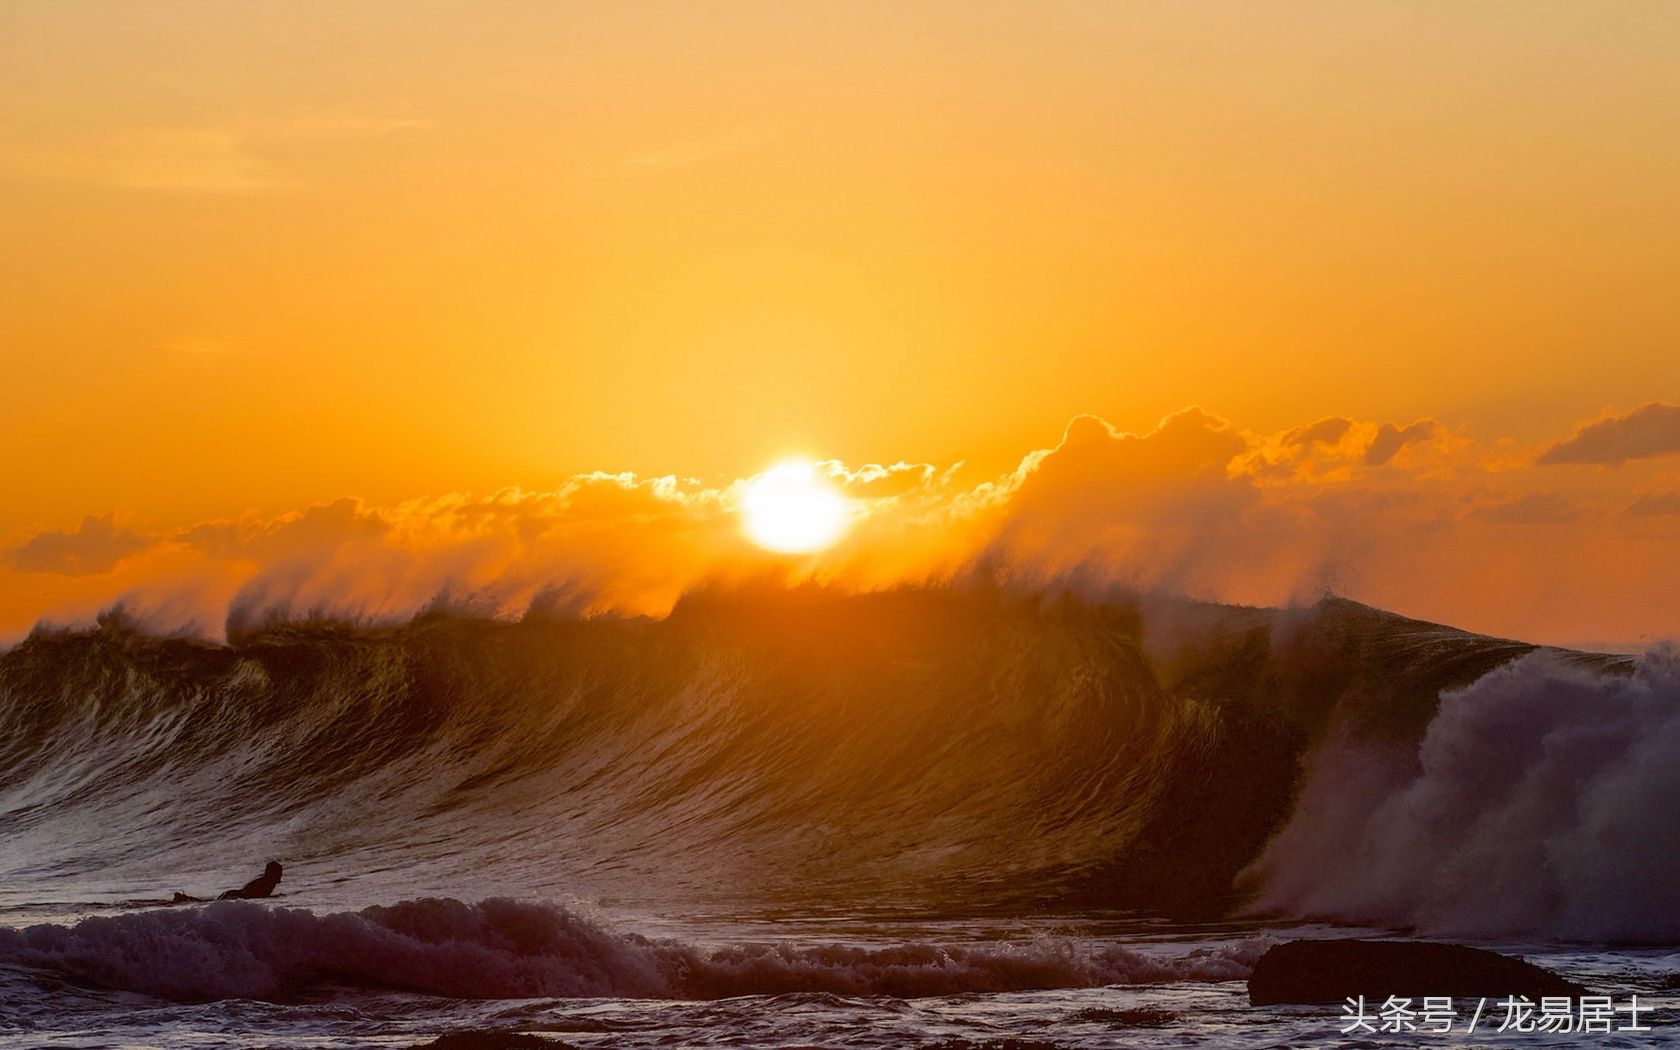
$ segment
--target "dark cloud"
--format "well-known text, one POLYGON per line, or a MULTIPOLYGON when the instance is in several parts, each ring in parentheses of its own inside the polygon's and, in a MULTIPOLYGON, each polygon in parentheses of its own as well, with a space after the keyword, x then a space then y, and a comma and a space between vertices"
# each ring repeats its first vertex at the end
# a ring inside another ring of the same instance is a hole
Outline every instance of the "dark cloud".
POLYGON ((1680 491, 1657 493, 1647 493, 1636 498, 1627 508, 1627 513, 1640 516, 1657 516, 1680 515, 1680 491))
POLYGON ((1364 460, 1367 465, 1378 466, 1386 464, 1407 445, 1429 440, 1435 433, 1438 425, 1431 420, 1424 419, 1403 427, 1390 423, 1383 424, 1365 452, 1364 460))
POLYGON ((1474 516, 1485 521, 1502 524, 1536 525, 1561 524, 1576 521, 1582 516, 1580 508, 1556 494, 1547 492, 1537 492, 1503 502, 1484 506, 1474 512, 1474 516))
POLYGON ((100 574, 110 571, 125 558, 148 547, 151 541, 115 524, 112 515, 101 517, 87 516, 75 531, 52 531, 39 533, 9 552, 9 561, 19 573, 51 573, 74 576, 100 574))
POLYGON ((1353 424, 1352 420, 1342 417, 1327 417, 1311 424, 1296 428, 1287 432, 1281 439, 1281 444, 1287 447, 1296 447, 1312 444, 1334 445, 1342 439, 1353 424))
POLYGON ((1680 453, 1680 406, 1652 402, 1626 415, 1613 417, 1583 426, 1571 437, 1548 448, 1537 460, 1542 465, 1571 464, 1619 465, 1625 461, 1680 453))

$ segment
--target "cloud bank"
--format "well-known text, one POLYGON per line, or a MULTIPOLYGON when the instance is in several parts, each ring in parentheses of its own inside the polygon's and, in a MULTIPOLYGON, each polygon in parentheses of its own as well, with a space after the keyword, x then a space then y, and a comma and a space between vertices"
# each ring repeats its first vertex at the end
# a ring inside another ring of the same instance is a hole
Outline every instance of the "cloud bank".
MULTIPOLYGON (((154 529, 107 515, 14 538, 0 559, 0 637, 17 639, 37 621, 81 623, 114 606, 158 629, 219 638, 244 635, 284 620, 398 621, 434 608, 498 617, 541 615, 662 615, 691 587, 771 575, 861 589, 962 579, 975 574, 1029 584, 1074 580, 1247 604, 1282 604, 1334 592, 1426 618, 1547 641, 1631 639, 1680 631, 1670 596, 1680 584, 1680 525, 1668 486, 1639 483, 1632 491, 1563 492, 1550 472, 1512 465, 1510 447, 1486 445, 1434 419, 1401 423, 1333 416, 1268 434, 1252 432, 1199 408, 1188 408, 1136 433, 1089 415, 1073 418, 1053 445, 1027 452, 1006 475, 980 478, 963 465, 822 463, 819 469, 850 502, 851 528, 838 545, 814 555, 789 557, 758 550, 743 537, 736 512, 749 479, 706 479, 597 472, 576 476, 554 490, 451 494, 384 506, 344 497, 276 516, 243 516, 154 529)), ((1589 425, 1539 458, 1654 455, 1668 407, 1658 405, 1589 425)))

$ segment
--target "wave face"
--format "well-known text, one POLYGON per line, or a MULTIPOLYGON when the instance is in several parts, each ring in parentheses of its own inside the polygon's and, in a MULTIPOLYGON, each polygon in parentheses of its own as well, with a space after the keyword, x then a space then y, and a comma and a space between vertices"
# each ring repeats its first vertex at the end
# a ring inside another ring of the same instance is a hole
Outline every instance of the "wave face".
MULTIPOLYGON (((149 637, 114 621, 93 632, 35 635, 0 658, 0 905, 16 906, 67 880, 112 903, 137 892, 204 891, 273 855, 288 864, 283 893, 307 892, 312 906, 401 899, 439 887, 476 896, 586 896, 621 901, 753 901, 834 907, 860 904, 963 909, 1106 905, 1188 914, 1226 909, 1234 879, 1287 822, 1288 830, 1259 869, 1261 899, 1332 916, 1343 908, 1313 864, 1340 863, 1323 844, 1348 831, 1305 807, 1290 820, 1302 763, 1326 741, 1354 740, 1404 756, 1428 752, 1456 705, 1507 680, 1488 675, 1532 648, 1418 623, 1338 600, 1287 613, 1138 599, 931 588, 862 595, 775 588, 691 595, 667 619, 491 622, 434 617, 382 631, 325 625, 269 629, 222 647, 149 637), (1319 860, 1278 865, 1279 850, 1319 860)), ((1646 680, 1604 659, 1556 653, 1547 666, 1610 690, 1646 680)), ((1498 719, 1453 732, 1499 735, 1498 719)))
POLYGON ((494 898, 472 906, 453 899, 424 899, 332 915, 232 901, 191 909, 148 911, 17 930, 0 929, 0 967, 184 1002, 239 998, 284 1002, 333 986, 409 991, 466 999, 619 997, 701 999, 808 992, 902 998, 1128 984, 1241 979, 1266 945, 1259 940, 1172 956, 1052 937, 1016 944, 945 946, 913 942, 886 948, 758 944, 707 949, 673 940, 617 933, 563 907, 494 898))

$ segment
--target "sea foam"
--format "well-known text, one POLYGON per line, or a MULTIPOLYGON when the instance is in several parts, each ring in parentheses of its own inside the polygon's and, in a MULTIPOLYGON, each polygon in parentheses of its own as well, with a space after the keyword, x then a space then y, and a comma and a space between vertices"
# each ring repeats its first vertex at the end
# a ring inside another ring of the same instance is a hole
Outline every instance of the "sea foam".
POLYGON ((234 901, 86 919, 72 925, 39 925, 19 930, 0 929, 0 965, 181 1002, 236 998, 284 1001, 334 984, 402 990, 460 998, 619 997, 701 999, 800 992, 911 997, 1106 985, 1242 979, 1265 945, 1260 941, 1172 956, 1059 938, 977 945, 943 945, 915 942, 886 946, 750 944, 711 948, 617 931, 562 905, 495 898, 474 904, 435 898, 332 914, 234 901))
POLYGON ((1246 876, 1258 887, 1257 908, 1291 916, 1390 924, 1450 935, 1521 935, 1582 941, 1671 942, 1680 938, 1680 868, 1676 868, 1672 837, 1680 822, 1680 653, 1665 648, 1643 656, 1630 674, 1607 674, 1546 651, 1528 655, 1442 696, 1441 708, 1418 745, 1380 745, 1350 734, 1337 737, 1313 758, 1303 795, 1290 820, 1246 876))

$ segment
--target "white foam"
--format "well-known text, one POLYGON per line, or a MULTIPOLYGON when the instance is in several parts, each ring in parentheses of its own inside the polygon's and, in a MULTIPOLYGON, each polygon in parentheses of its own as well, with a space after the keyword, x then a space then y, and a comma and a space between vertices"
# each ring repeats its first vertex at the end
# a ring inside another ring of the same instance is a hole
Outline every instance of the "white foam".
POLYGON ((1242 979, 1265 944, 1258 942, 1169 956, 1061 939, 969 946, 908 943, 891 947, 749 945, 712 949, 616 932, 561 906, 497 899, 472 905, 449 899, 424 899, 354 912, 324 914, 236 901, 88 919, 72 925, 40 925, 21 930, 0 929, 0 964, 40 970, 112 988, 187 1002, 239 997, 280 1001, 328 984, 351 984, 425 992, 459 998, 626 997, 707 999, 738 995, 807 992, 905 997, 1100 985, 1242 979))
POLYGON ((1315 755, 1301 799, 1290 821, 1245 876, 1258 888, 1257 909, 1299 917, 1411 926, 1433 933, 1490 936, 1523 935, 1583 941, 1670 942, 1680 938, 1680 871, 1673 848, 1680 839, 1680 652, 1660 649, 1641 658, 1632 675, 1603 674, 1544 651, 1524 657, 1443 698, 1440 710, 1415 750, 1342 736, 1315 755))

